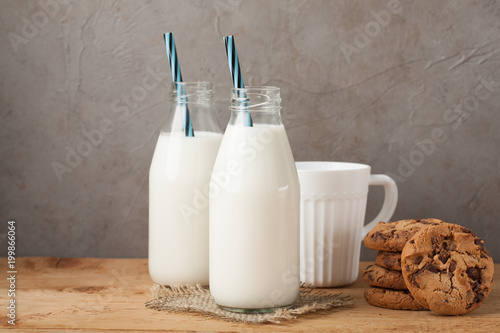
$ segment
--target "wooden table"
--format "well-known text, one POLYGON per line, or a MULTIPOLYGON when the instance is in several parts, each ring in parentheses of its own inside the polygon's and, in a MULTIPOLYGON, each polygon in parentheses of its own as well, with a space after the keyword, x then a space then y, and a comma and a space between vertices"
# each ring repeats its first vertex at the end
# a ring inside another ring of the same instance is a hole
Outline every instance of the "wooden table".
MULTIPOLYGON (((278 324, 249 325, 208 318, 194 314, 171 314, 145 308, 144 302, 151 299, 150 289, 152 282, 148 276, 147 259, 116 259, 27 257, 17 258, 16 291, 16 328, 26 332, 45 332, 65 330, 73 332, 106 331, 230 331, 296 331, 327 332, 370 332, 393 331, 405 332, 418 331, 447 332, 500 332, 500 288, 499 284, 500 264, 495 265, 496 274, 495 284, 489 297, 480 309, 461 317, 440 316, 427 311, 420 312, 388 310, 368 305, 363 297, 364 282, 360 279, 350 286, 343 288, 326 289, 332 293, 340 292, 354 296, 354 307, 349 309, 311 314, 278 324)), ((2 314, 0 320, 0 327, 11 327, 5 314, 9 299, 7 280, 2 278, 0 293, 2 314)), ((7 258, 0 258, 1 267, 7 267, 7 258)), ((360 269, 364 269, 368 263, 362 263, 360 269)))

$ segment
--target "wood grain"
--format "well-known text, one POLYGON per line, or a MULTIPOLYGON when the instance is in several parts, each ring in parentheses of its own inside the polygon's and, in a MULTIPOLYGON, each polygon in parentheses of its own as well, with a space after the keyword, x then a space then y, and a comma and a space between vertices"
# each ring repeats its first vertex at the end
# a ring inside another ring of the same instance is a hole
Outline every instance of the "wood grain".
MULTIPOLYGON (((370 306, 363 298, 363 290, 366 285, 360 278, 353 284, 344 288, 325 289, 329 292, 349 294, 354 297, 354 307, 349 309, 309 314, 294 320, 286 321, 281 324, 250 325, 207 318, 201 315, 181 313, 173 314, 146 309, 143 303, 151 298, 150 289, 152 282, 148 276, 147 259, 114 259, 27 257, 17 259, 17 279, 16 283, 17 317, 16 328, 26 332, 46 332, 66 330, 71 332, 108 331, 208 331, 227 332, 234 331, 255 332, 280 331, 289 332, 379 332, 396 330, 402 332, 420 331, 445 332, 498 332, 500 328, 500 292, 498 278, 500 264, 496 264, 496 281, 489 297, 480 309, 462 317, 450 317, 440 316, 427 311, 417 312, 389 310, 370 306)), ((7 284, 4 278, 0 287, 1 308, 3 313, 0 319, 0 326, 8 327, 5 309, 7 302, 7 284)), ((6 267, 6 258, 0 258, 1 267, 6 267)), ((362 263, 360 270, 365 268, 368 263, 362 263)))

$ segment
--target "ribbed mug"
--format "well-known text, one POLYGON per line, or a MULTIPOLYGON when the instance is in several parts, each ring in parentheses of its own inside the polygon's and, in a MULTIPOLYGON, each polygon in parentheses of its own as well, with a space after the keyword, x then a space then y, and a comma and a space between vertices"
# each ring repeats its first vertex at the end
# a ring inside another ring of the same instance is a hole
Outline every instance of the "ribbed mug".
POLYGON ((364 164, 337 162, 296 162, 301 189, 300 232, 300 281, 318 287, 334 287, 346 285, 355 281, 358 275, 361 239, 379 221, 388 221, 393 215, 397 202, 397 186, 393 179, 386 175, 370 175, 371 167, 364 164), (368 189, 372 185, 380 185, 385 187, 385 197, 383 205, 379 213, 374 220, 364 226, 368 189))

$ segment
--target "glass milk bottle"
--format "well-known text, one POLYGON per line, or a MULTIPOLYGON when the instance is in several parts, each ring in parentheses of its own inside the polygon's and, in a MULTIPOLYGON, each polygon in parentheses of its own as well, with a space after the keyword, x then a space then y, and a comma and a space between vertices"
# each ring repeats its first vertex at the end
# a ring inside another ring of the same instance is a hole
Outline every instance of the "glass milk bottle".
POLYGON ((169 285, 179 283, 208 285, 209 280, 208 229, 209 218, 208 211, 208 193, 210 178, 222 137, 222 133, 216 118, 214 102, 214 84, 209 82, 173 82, 169 93, 170 108, 168 117, 161 130, 151 164, 149 178, 149 270, 152 280, 157 283, 169 285), (191 119, 193 132, 189 130, 186 119, 191 119))
POLYGON ((210 291, 216 303, 227 310, 242 312, 267 312, 279 307, 292 305, 298 296, 299 286, 299 219, 300 191, 297 173, 288 139, 280 116, 281 102, 279 89, 274 87, 251 87, 240 89, 232 88, 230 105, 231 117, 220 148, 211 178, 210 191, 210 291), (251 116, 252 126, 249 121, 251 116))

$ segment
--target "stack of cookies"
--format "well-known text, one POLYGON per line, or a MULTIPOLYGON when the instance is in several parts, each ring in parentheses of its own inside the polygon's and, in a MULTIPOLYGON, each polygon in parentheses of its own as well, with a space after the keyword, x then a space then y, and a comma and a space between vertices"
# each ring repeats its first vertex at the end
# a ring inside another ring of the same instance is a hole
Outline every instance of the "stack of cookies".
POLYGON ((369 265, 363 273, 363 278, 370 286, 365 289, 364 297, 372 305, 390 309, 407 310, 420 310, 429 309, 440 314, 457 315, 467 313, 476 309, 482 304, 490 292, 493 278, 493 261, 484 247, 484 242, 468 229, 457 225, 446 223, 437 219, 424 219, 420 220, 404 220, 377 224, 367 235, 364 240, 365 246, 378 251, 375 264, 369 265))
POLYGON ((435 219, 427 219, 425 220, 404 220, 386 223, 380 222, 370 231, 364 239, 364 243, 367 248, 379 251, 376 258, 376 263, 367 267, 363 274, 364 281, 370 285, 365 291, 365 298, 370 304, 384 308, 404 310, 421 310, 426 309, 414 300, 407 287, 403 277, 401 266, 401 254, 406 243, 413 235, 421 229, 430 225, 435 225, 443 221, 435 219))

